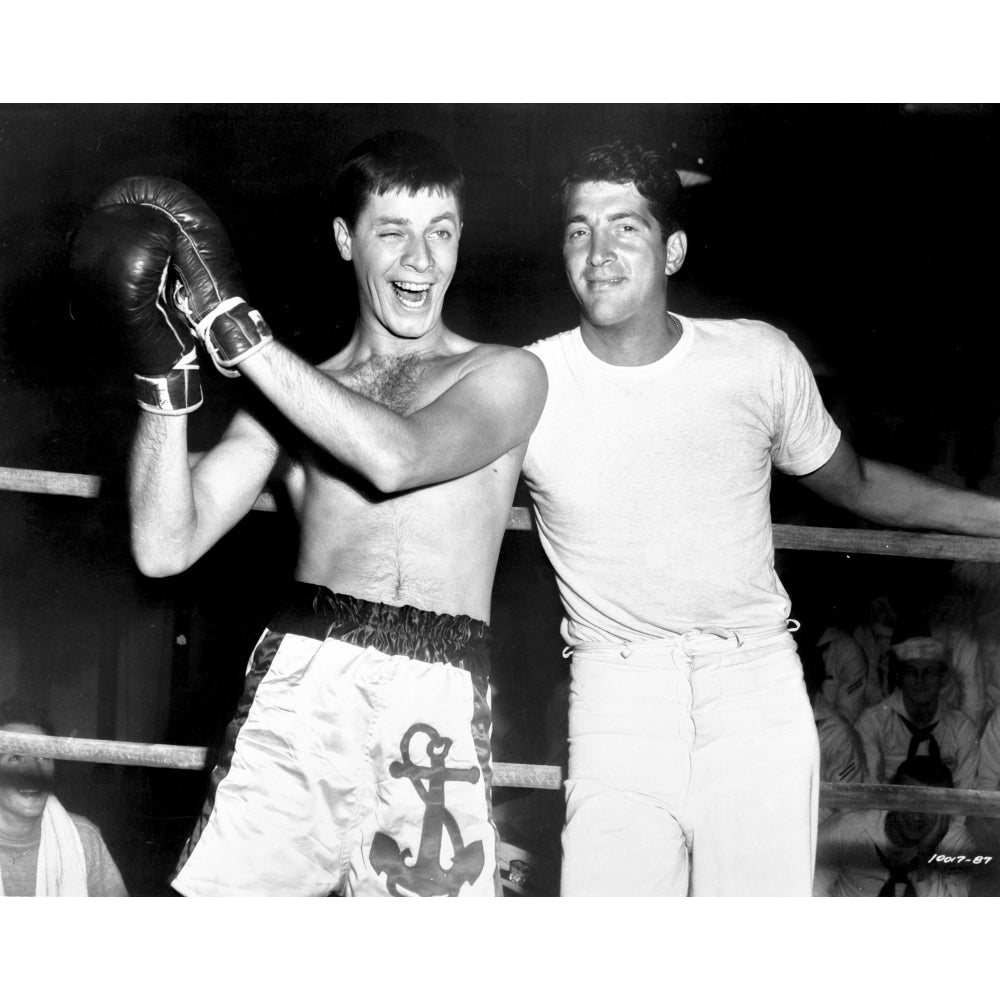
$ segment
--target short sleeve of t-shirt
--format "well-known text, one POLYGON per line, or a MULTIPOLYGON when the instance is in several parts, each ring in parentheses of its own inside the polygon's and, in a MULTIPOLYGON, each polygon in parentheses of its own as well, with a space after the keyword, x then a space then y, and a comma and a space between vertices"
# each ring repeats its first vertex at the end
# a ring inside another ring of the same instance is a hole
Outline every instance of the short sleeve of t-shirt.
POLYGON ((777 421, 771 455, 774 466, 784 473, 799 476, 813 472, 828 461, 840 440, 840 431, 827 411, 812 372, 803 355, 785 334, 780 334, 778 341, 780 351, 778 373, 776 409, 777 421))

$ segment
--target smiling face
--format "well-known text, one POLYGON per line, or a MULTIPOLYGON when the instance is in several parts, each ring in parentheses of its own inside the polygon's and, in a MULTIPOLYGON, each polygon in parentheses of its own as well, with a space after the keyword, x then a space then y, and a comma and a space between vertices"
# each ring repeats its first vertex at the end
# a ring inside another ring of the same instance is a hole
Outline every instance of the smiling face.
POLYGON ((411 195, 398 189, 381 194, 371 194, 352 228, 340 217, 334 221, 335 236, 342 257, 353 263, 358 291, 361 326, 376 332, 386 331, 395 337, 410 340, 423 338, 441 329, 441 316, 445 293, 455 273, 461 228, 460 211, 456 198, 450 193, 426 190, 411 195))
MULTIPOLYGON (((54 762, 49 758, 38 758, 10 752, 0 753, 0 821, 22 823, 40 818, 51 790, 54 773, 54 762)), ((45 731, 39 727, 31 724, 11 723, 2 727, 3 732, 45 735, 45 731)))
POLYGON ((661 228, 651 212, 649 204, 632 183, 622 184, 590 180, 571 187, 566 198, 563 252, 566 275, 581 307, 583 321, 598 330, 644 330, 665 322, 667 303, 667 278, 680 268, 686 248, 686 237, 680 229, 664 240, 661 228))
POLYGON ((931 715, 937 710, 941 691, 946 675, 946 667, 942 663, 924 660, 912 660, 899 664, 899 683, 904 705, 911 715, 931 715))

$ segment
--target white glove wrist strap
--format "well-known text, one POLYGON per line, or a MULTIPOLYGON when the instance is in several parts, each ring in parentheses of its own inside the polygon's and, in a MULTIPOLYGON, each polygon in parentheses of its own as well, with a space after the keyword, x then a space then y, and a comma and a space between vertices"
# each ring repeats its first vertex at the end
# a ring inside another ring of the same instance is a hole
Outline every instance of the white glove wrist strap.
POLYGON ((204 340, 207 336, 214 321, 219 315, 229 312, 237 306, 241 304, 246 304, 244 299, 240 297, 233 297, 220 303, 207 314, 196 326, 196 332, 198 336, 204 340))

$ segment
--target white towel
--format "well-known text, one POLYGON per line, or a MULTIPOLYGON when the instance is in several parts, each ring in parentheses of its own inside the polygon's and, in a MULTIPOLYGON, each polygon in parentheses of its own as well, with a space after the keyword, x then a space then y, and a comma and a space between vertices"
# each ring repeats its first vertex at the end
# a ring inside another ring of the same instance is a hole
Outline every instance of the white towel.
MULTIPOLYGON (((88 896, 86 862, 82 842, 73 820, 53 794, 49 795, 41 819, 41 833, 36 880, 36 896, 88 896)), ((0 880, 0 896, 5 894, 0 880)))

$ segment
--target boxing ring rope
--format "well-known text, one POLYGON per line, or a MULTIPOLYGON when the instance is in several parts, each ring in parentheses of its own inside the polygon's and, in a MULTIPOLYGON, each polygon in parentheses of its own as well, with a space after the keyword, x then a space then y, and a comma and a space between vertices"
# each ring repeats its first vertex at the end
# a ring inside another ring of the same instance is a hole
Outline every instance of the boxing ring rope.
MULTIPOLYGON (((209 760, 209 749, 202 747, 166 745, 0 732, 0 751, 84 762, 190 770, 204 770, 209 760)), ((820 787, 820 804, 825 807, 860 809, 898 809, 924 812, 1000 818, 1000 792, 909 786, 824 783, 820 787)), ((557 791, 562 787, 563 775, 559 766, 503 763, 495 762, 493 766, 493 783, 495 787, 511 787, 557 791)))
MULTIPOLYGON (((203 747, 140 743, 5 732, 0 732, 0 752, 16 753, 82 762, 165 768, 181 770, 203 770, 210 760, 210 749, 203 747)), ((558 790, 562 786, 562 774, 559 766, 501 763, 493 762, 493 782, 494 786, 558 790)))
MULTIPOLYGON (((772 525, 775 548, 964 561, 1000 562, 1000 539, 895 530, 846 529, 776 524, 772 525)), ((0 732, 0 752, 12 752, 83 762, 202 771, 208 765, 209 748, 114 741, 0 732)), ((906 786, 823 783, 820 787, 820 803, 825 807, 859 809, 899 809, 923 812, 1000 818, 1000 792, 906 786)), ((93 475, 0 467, 0 490, 96 499, 101 493, 101 478, 93 475)), ((560 790, 564 776, 558 766, 493 762, 493 784, 497 787, 560 790)), ((508 522, 508 530, 532 530, 532 520, 528 508, 513 507, 508 522)), ((274 512, 278 508, 272 494, 264 491, 252 509, 274 512)))
MULTIPOLYGON (((841 552, 855 554, 965 561, 1000 562, 1000 539, 911 531, 830 528, 785 524, 773 524, 773 536, 775 548, 788 550, 841 552)), ((100 496, 102 479, 94 475, 0 467, 0 489, 5 491, 92 498, 100 496)), ((532 530, 530 511, 522 507, 512 507, 507 526, 509 530, 532 530)), ((278 508, 273 495, 265 490, 254 503, 253 510, 272 512, 278 508)))

